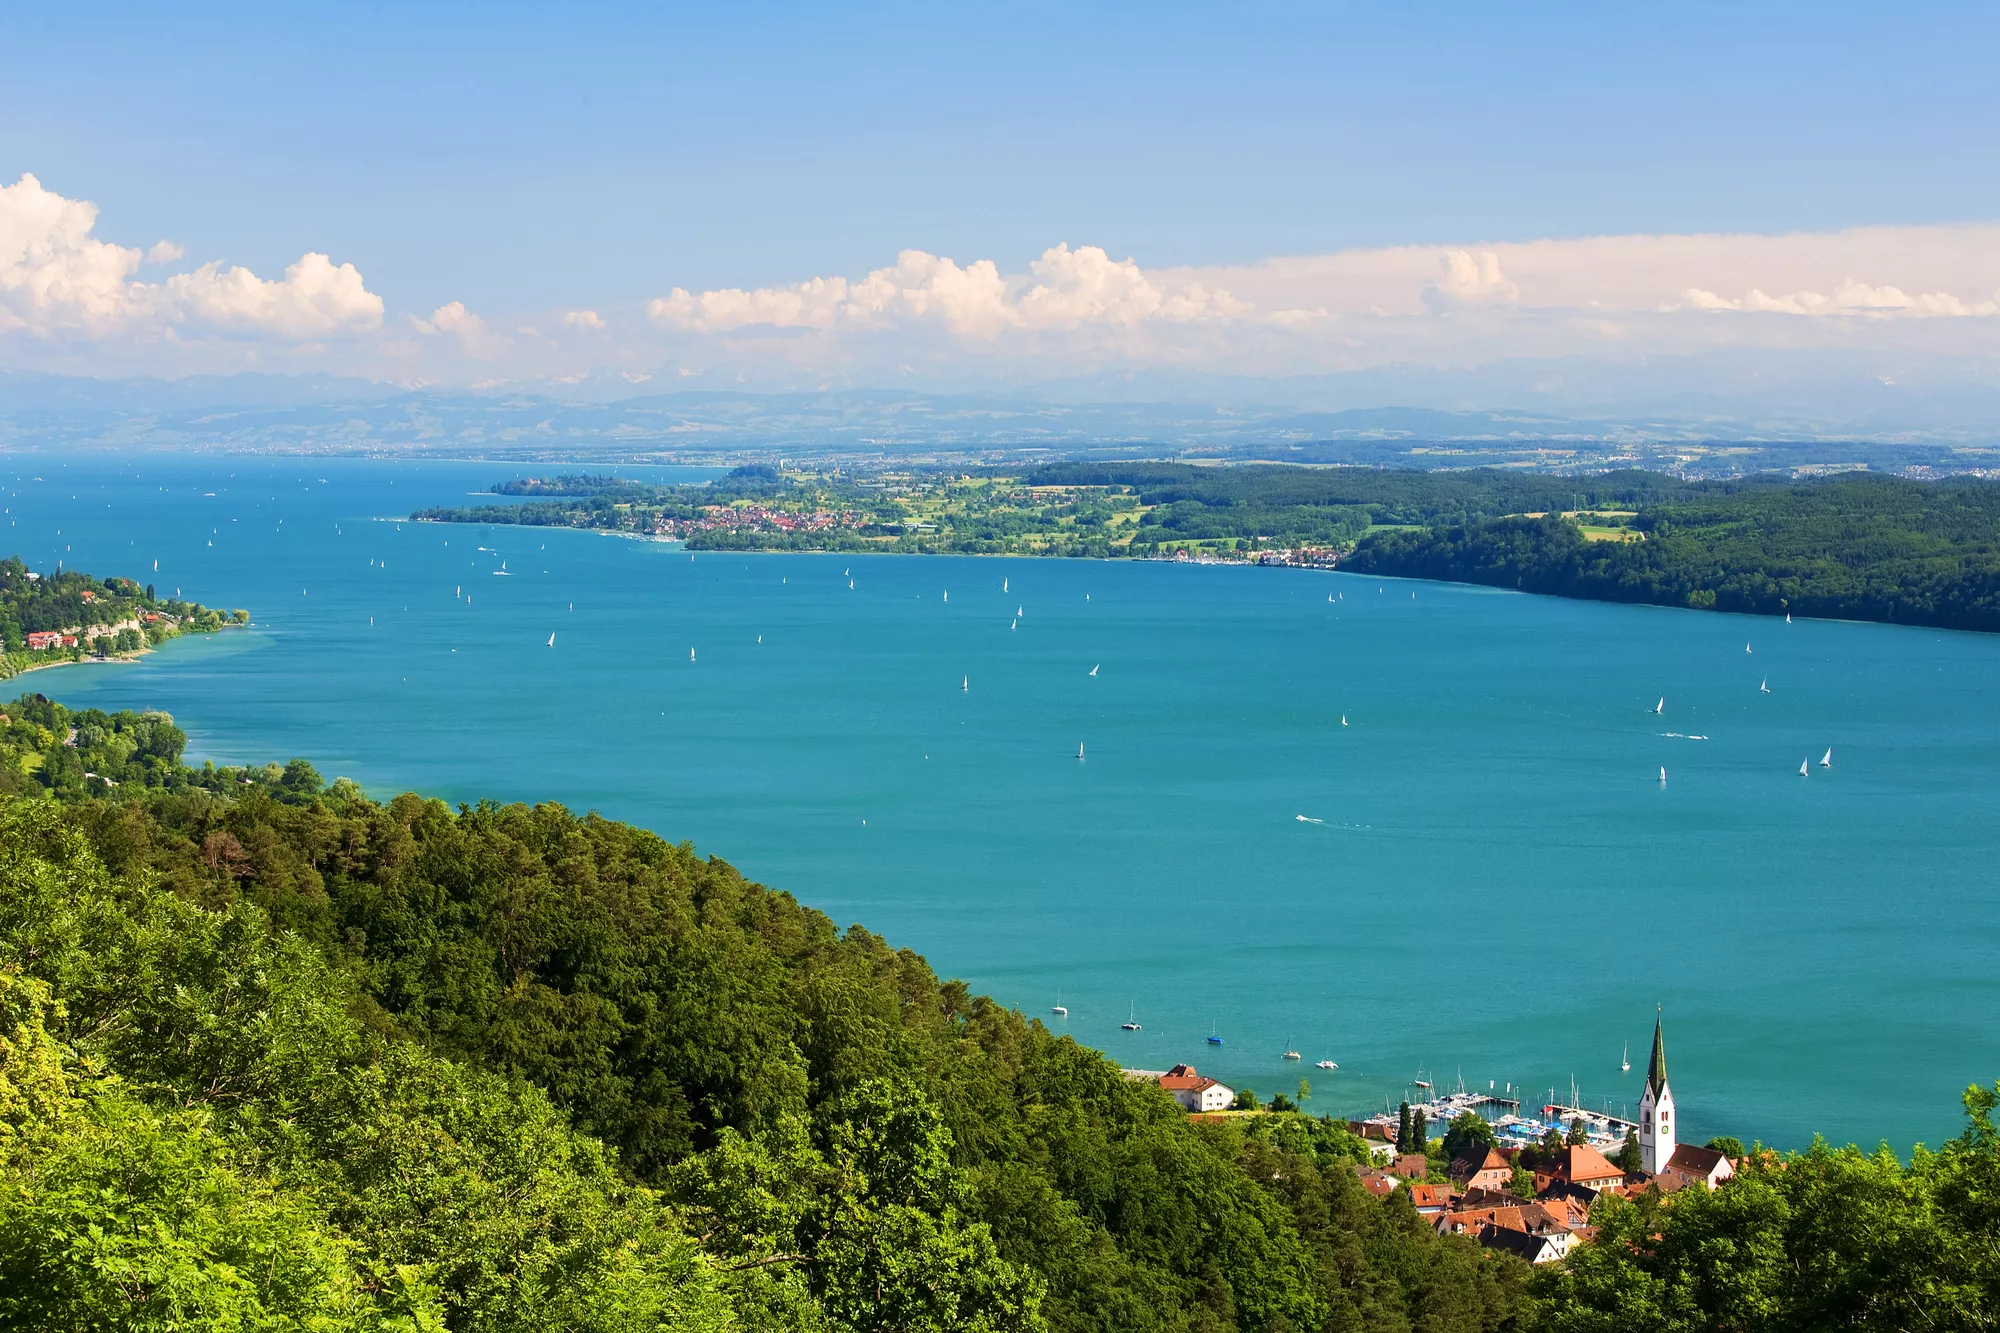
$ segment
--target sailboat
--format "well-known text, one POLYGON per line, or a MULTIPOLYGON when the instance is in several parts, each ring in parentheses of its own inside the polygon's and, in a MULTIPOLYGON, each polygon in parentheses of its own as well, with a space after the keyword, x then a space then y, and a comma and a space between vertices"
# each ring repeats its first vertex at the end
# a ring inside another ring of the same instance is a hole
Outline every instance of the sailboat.
POLYGON ((1084 744, 1080 742, 1078 751, 1076 757, 1079 760, 1085 760, 1085 749, 1084 744))
POLYGON ((1831 768, 1831 750, 1829 746, 1820 762, 1820 766, 1824 768, 1831 768))
POLYGON ((1123 1030, 1130 1031, 1134 1031, 1141 1030, 1142 1026, 1136 1022, 1135 1009, 1135 1004, 1128 1011, 1128 1022, 1120 1026, 1123 1030))
POLYGON ((942 601, 948 603, 948 589, 943 591, 942 601))
POLYGON ((1785 621, 1788 625, 1792 623, 1791 613, 1787 612, 1785 621))
POLYGON ((1009 579, 1003 577, 1003 592, 1009 591, 1009 579))
POLYGON ((1211 1034, 1206 1039, 1207 1044, 1220 1046, 1224 1044, 1223 1039, 1212 1030, 1211 1034))
POLYGON ((1022 607, 1017 605, 1016 618, 1018 618, 1025 613, 1022 607))
POLYGON ((1333 603, 1335 599, 1333 594, 1329 593, 1327 600, 1329 604, 1333 603))
POLYGON ((1752 653, 1752 648, 1750 644, 1746 642, 1745 650, 1746 654, 1752 653))
POLYGON ((962 676, 962 692, 969 692, 969 675, 965 676, 962 676))
POLYGON ((1799 776, 1804 777, 1809 776, 1809 757, 1802 761, 1799 771, 1799 776))
POLYGON ((1768 686, 1768 676, 1760 682, 1760 692, 1768 694, 1770 692, 1768 686))
POLYGON ((1629 1058, 1629 1040, 1625 1046, 1623 1054, 1621 1058, 1621 1072, 1629 1072, 1631 1068, 1629 1058))
POLYGON ((1323 1059, 1316 1062, 1316 1067, 1321 1069, 1332 1070, 1338 1069, 1337 1063, 1329 1059, 1323 1059))
POLYGON ((1663 714, 1664 700, 1663 695, 1656 704, 1655 713, 1657 715, 1663 714))
POLYGON ((1058 992, 1057 1003, 1051 1009, 1052 1015, 1067 1017, 1069 1011, 1060 1001, 1060 992, 1058 992))
POLYGON ((553 647, 555 642, 556 635, 553 632, 549 637, 548 642, 548 646, 553 647))
POLYGON ((1097 676, 1100 664, 1094 665, 1088 675, 1092 677, 1097 676))
POLYGON ((1347 727, 1349 724, 1346 715, 1342 714, 1340 722, 1340 726, 1347 727))
POLYGON ((1667 775, 1666 770, 1663 765, 1659 771, 1659 781, 1663 786, 1667 781, 1667 775))
POLYGON ((695 649, 691 647, 690 650, 690 661, 692 662, 696 660, 696 654, 695 649))
POLYGON ((1017 630, 1018 626, 1018 620, 1012 620, 1010 623, 1010 630, 1017 630))
POLYGON ((1286 1060, 1299 1060, 1302 1058, 1300 1053, 1294 1049, 1289 1049, 1290 1045, 1290 1039, 1288 1036, 1287 1049, 1283 1053, 1282 1058, 1286 1060))

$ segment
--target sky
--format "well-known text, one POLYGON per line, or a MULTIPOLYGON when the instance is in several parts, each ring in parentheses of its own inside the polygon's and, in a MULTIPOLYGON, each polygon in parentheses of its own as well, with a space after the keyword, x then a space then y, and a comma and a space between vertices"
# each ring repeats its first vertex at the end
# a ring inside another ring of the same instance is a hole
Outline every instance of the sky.
POLYGON ((1989 382, 2000 350, 2000 88, 1983 70, 2000 28, 1991 5, 1590 5, 610 6, 0 5, 0 368, 98 375, 317 371, 420 383, 499 384, 611 375, 636 384, 1027 384, 1097 371, 1297 378, 1380 369, 1598 361, 1639 377, 1659 357, 1761 357, 1804 374, 1989 382))

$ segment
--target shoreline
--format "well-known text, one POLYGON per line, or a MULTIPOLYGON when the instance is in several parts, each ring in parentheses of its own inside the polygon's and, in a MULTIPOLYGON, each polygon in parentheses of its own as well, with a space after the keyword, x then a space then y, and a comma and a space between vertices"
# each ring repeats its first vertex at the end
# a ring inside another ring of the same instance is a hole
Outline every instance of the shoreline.
MULTIPOLYGON (((78 666, 138 665, 143 658, 157 651, 166 644, 149 645, 130 652, 101 657, 87 654, 83 657, 52 661, 36 662, 12 671, 8 674, 0 677, 0 681, 14 680, 36 671, 78 666)), ((220 633, 230 629, 247 629, 249 624, 225 624, 216 629, 202 633, 220 633)), ((189 633, 179 633, 164 642, 171 642, 175 639, 189 637, 189 633)))

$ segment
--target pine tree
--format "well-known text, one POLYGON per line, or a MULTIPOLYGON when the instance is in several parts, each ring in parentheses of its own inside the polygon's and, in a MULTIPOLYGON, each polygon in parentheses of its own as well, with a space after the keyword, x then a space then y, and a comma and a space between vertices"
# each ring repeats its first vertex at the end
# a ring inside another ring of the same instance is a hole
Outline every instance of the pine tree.
POLYGON ((1613 1160, 1614 1164, 1624 1171, 1634 1173, 1643 1170, 1643 1159, 1635 1131, 1629 1131, 1623 1145, 1613 1160))
POLYGON ((1427 1152, 1428 1143, 1428 1123, 1426 1113, 1420 1108, 1414 1111, 1412 1117, 1412 1147, 1406 1151, 1417 1153, 1427 1152))
POLYGON ((1414 1150, 1410 1147, 1412 1132, 1412 1118, 1410 1104, 1406 1101, 1401 1103, 1399 1127, 1396 1143, 1398 1153, 1408 1153, 1414 1150))

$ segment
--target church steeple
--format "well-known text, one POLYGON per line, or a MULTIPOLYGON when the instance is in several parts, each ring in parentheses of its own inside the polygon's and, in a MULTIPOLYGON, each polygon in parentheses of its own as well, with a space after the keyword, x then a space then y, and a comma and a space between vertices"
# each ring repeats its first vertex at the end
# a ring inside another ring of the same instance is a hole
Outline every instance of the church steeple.
POLYGON ((1668 1085, 1661 1017, 1657 1014, 1651 1055, 1648 1063, 1645 1087, 1641 1097, 1638 1136, 1643 1170, 1658 1175, 1671 1160, 1676 1147, 1674 1097, 1668 1085))

